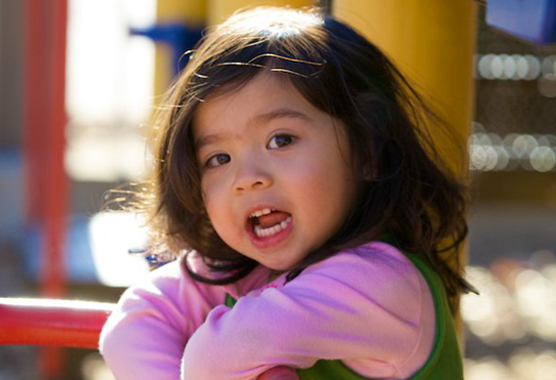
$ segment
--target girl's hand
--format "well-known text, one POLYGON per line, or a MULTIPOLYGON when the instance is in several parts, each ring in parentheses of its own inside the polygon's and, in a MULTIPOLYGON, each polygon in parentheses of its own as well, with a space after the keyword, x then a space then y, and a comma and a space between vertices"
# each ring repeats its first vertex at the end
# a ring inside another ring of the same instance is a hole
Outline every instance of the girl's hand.
POLYGON ((278 367, 275 367, 269 370, 257 377, 257 380, 300 380, 297 374, 293 368, 282 366, 278 367))

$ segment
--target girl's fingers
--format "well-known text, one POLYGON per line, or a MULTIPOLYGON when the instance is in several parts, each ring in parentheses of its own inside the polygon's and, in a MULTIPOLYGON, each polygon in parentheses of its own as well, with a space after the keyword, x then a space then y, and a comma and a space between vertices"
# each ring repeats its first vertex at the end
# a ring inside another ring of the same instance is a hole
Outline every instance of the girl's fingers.
POLYGON ((294 369, 289 367, 281 366, 279 367, 275 367, 269 370, 257 377, 257 380, 299 380, 298 376, 294 369))

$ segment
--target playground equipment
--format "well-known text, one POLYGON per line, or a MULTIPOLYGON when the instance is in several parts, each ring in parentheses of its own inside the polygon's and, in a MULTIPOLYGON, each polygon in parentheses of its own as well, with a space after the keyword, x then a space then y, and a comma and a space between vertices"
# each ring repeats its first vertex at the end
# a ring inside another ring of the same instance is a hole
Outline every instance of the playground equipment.
MULTIPOLYGON (((45 299, 13 298, 0 298, 0 345, 33 345, 97 349, 99 336, 103 325, 115 305, 114 304, 85 301, 76 301, 45 299)), ((257 380, 273 379, 277 376, 284 380, 296 380, 297 376, 294 370, 284 367, 277 367, 271 369, 259 376, 257 380)))
POLYGON ((488 25, 496 29, 537 44, 549 44, 556 43, 556 0, 488 0, 487 7, 486 21, 488 25))
POLYGON ((101 329, 113 308, 114 304, 96 302, 42 299, 18 298, 0 298, 0 345, 34 345, 96 349, 98 345, 98 340, 101 329))

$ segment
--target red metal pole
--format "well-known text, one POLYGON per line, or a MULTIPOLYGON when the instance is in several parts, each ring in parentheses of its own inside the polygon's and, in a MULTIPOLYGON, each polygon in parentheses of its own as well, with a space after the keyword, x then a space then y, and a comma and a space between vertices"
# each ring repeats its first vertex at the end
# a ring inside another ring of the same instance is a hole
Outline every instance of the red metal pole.
MULTIPOLYGON (((50 45, 49 64, 47 68, 48 84, 48 114, 48 150, 45 162, 48 176, 43 184, 45 193, 44 242, 41 267, 42 271, 41 288, 42 294, 48 297, 64 297, 66 290, 66 274, 65 265, 67 210, 68 186, 64 168, 65 134, 66 119, 65 108, 65 80, 67 9, 67 0, 50 1, 50 45)), ((54 347, 44 347, 41 351, 41 371, 46 378, 51 379, 60 378, 64 371, 65 362, 62 349, 54 347)))
MULTIPOLYGON (((68 183, 64 170, 65 128, 66 123, 65 104, 65 77, 67 13, 67 0, 27 0, 25 49, 26 77, 25 87, 26 99, 24 108, 25 132, 24 146, 27 195, 27 221, 41 229, 40 265, 40 289, 43 296, 63 298, 66 287, 65 252, 67 213, 68 183)), ((64 370, 63 352, 57 347, 45 347, 41 352, 39 363, 43 377, 47 379, 59 378, 64 370)))
POLYGON ((99 335, 104 324, 115 304, 93 302, 45 299, 0 298, 0 345, 34 345, 72 347, 97 349, 98 345, 99 335))
POLYGON ((51 5, 50 29, 51 33, 51 53, 49 57, 49 64, 45 73, 48 78, 48 99, 44 99, 48 105, 48 113, 47 122, 48 126, 46 168, 48 175, 44 183, 45 214, 44 223, 45 230, 42 269, 42 292, 44 296, 61 298, 65 295, 66 279, 65 261, 68 185, 64 167, 65 135, 66 118, 65 107, 65 73, 66 49, 67 0, 48 1, 51 5))
POLYGON ((44 142, 46 135, 45 116, 47 112, 47 105, 45 101, 48 97, 46 93, 47 85, 47 77, 44 72, 46 65, 45 58, 48 54, 48 47, 46 42, 47 20, 44 16, 47 10, 44 0, 27 0, 26 5, 25 39, 24 54, 25 71, 24 83, 25 95, 23 119, 24 123, 23 136, 24 134, 23 145, 25 172, 25 187, 26 191, 25 214, 27 224, 32 226, 41 222, 44 214, 41 201, 42 195, 41 185, 46 181, 42 179, 46 173, 43 166, 46 149, 44 142))

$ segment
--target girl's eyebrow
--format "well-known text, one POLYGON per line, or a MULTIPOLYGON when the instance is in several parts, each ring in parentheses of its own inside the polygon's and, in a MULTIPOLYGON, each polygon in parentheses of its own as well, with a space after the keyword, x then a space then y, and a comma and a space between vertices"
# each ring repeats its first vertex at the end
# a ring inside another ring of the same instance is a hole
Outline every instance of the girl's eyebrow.
POLYGON ((195 147, 196 151, 199 151, 204 146, 216 143, 220 140, 222 140, 221 136, 216 134, 212 134, 210 135, 204 136, 195 141, 195 147))
POLYGON ((298 118, 302 119, 306 121, 310 121, 312 120, 309 116, 304 113, 288 108, 278 108, 278 109, 267 112, 257 116, 254 119, 254 121, 258 122, 260 121, 267 122, 271 121, 275 119, 284 118, 298 118))
MULTIPOLYGON (((285 118, 289 118, 300 119, 306 121, 312 121, 313 119, 304 113, 288 108, 280 108, 255 116, 250 123, 256 125, 259 123, 267 123, 276 119, 285 118)), ((219 141, 224 139, 223 135, 217 134, 210 134, 205 136, 200 137, 195 143, 195 147, 197 151, 206 145, 217 143, 219 141)))

